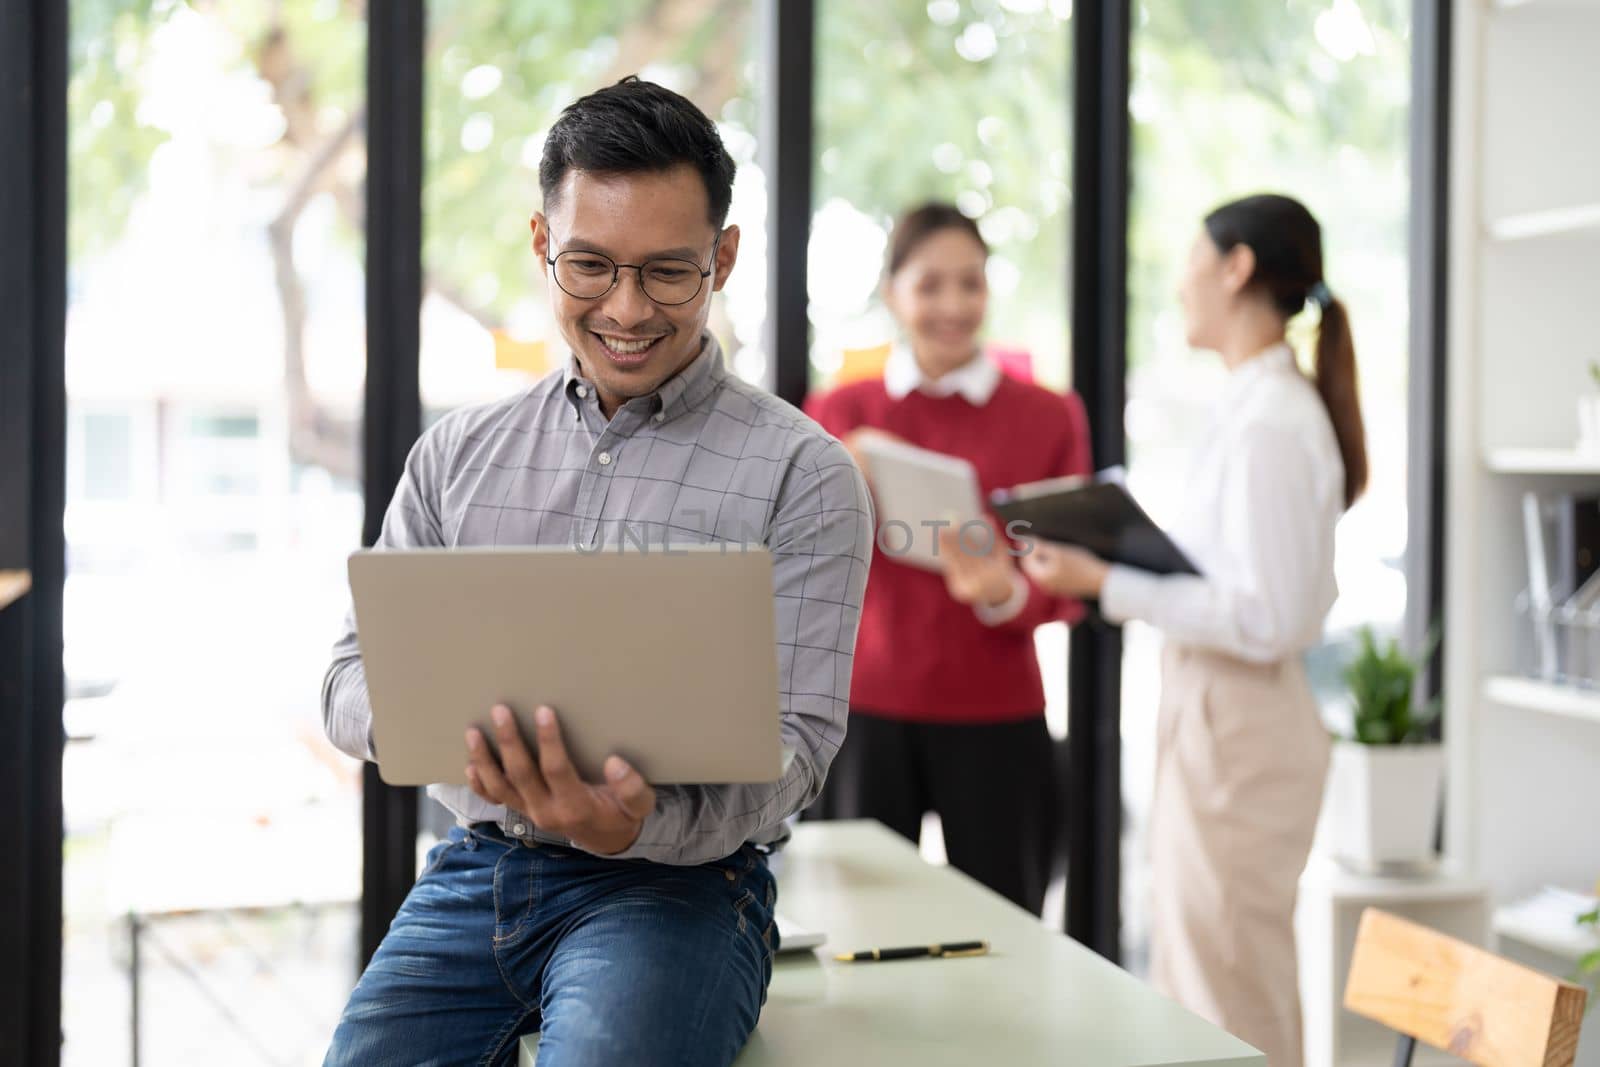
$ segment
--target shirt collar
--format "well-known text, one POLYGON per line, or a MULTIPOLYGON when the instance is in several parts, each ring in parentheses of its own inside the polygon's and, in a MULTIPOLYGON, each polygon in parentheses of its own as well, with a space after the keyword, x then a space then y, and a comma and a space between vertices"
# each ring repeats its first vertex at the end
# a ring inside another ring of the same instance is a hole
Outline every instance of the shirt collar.
MULTIPOLYGON (((663 423, 699 406, 721 383, 727 372, 719 342, 709 332, 702 333, 700 350, 694 359, 682 370, 664 383, 655 393, 628 401, 623 407, 639 406, 648 408, 647 414, 661 414, 663 423)), ((563 392, 575 409, 581 410, 581 405, 595 397, 593 384, 585 377, 575 356, 569 355, 564 369, 563 392), (584 395, 580 396, 578 390, 584 388, 584 395)))
POLYGON ((974 406, 984 406, 992 397, 999 384, 1002 372, 992 359, 981 351, 966 364, 936 379, 928 379, 918 364, 909 346, 901 343, 893 346, 884 369, 885 389, 891 399, 899 401, 915 390, 934 397, 945 397, 959 394, 974 406))
POLYGON ((1295 355, 1288 343, 1280 342, 1269 347, 1256 356, 1244 361, 1229 373, 1224 391, 1227 397, 1234 397, 1265 377, 1288 370, 1297 370, 1295 355))

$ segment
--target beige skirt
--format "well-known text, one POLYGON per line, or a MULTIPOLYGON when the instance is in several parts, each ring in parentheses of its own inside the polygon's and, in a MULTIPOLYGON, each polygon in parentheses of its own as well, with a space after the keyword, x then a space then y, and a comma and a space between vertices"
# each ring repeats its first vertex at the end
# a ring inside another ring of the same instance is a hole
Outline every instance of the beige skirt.
POLYGON ((1263 1051, 1270 1067, 1299 1067, 1303 1059, 1293 920, 1297 884, 1308 857, 1322 798, 1331 745, 1299 658, 1261 666, 1192 647, 1169 645, 1163 657, 1156 777, 1150 831, 1152 886, 1151 967, 1154 984, 1188 1008, 1263 1051))

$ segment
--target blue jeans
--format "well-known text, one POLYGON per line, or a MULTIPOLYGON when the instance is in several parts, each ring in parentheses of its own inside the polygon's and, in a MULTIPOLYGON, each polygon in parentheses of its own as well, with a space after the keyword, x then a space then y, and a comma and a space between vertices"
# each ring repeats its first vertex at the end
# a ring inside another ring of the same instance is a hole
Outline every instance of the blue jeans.
POLYGON ((724 860, 694 868, 609 860, 564 848, 523 845, 482 824, 470 830, 457 828, 429 853, 426 870, 411 891, 351 996, 334 1035, 325 1065, 516 1064, 518 1038, 540 1030, 539 1067, 579 1065, 729 1064, 745 1044, 765 1000, 777 936, 773 916, 776 888, 763 855, 750 845, 724 860))

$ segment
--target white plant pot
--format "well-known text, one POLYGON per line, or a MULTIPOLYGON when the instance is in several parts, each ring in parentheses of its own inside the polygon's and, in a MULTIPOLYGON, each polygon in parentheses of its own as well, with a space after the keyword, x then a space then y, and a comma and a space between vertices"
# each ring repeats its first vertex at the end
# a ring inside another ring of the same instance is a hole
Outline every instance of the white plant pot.
POLYGON ((1578 441, 1577 448, 1579 452, 1592 455, 1600 455, 1600 393, 1583 393, 1578 396, 1578 441))
POLYGON ((1325 803, 1329 846, 1335 858, 1349 868, 1366 872, 1423 868, 1432 861, 1441 800, 1444 753, 1440 744, 1368 745, 1341 740, 1334 743, 1325 803))

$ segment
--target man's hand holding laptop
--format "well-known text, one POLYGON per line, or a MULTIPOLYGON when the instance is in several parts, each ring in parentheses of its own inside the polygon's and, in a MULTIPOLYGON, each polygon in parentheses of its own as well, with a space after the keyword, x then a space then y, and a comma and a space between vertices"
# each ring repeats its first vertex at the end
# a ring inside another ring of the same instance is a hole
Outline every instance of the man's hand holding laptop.
POLYGON ((604 766, 606 781, 599 785, 586 782, 578 775, 567 753, 553 708, 541 707, 535 711, 538 756, 529 752, 509 708, 498 704, 491 713, 499 755, 498 759, 480 730, 474 727, 465 731, 469 762, 466 773, 469 785, 479 797, 523 813, 544 830, 565 837, 582 849, 605 856, 624 851, 637 840, 645 818, 655 807, 656 792, 630 764, 615 754, 608 757, 604 766))

